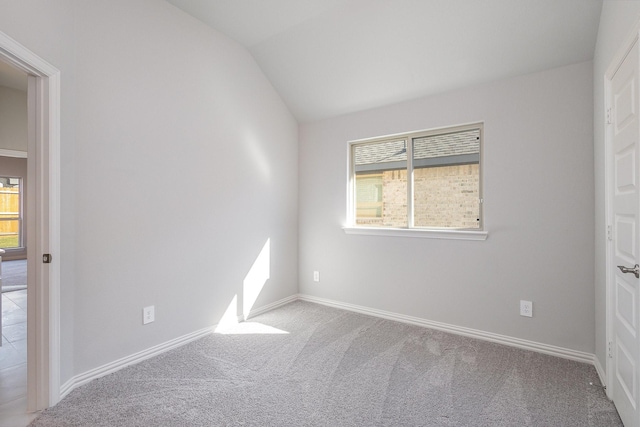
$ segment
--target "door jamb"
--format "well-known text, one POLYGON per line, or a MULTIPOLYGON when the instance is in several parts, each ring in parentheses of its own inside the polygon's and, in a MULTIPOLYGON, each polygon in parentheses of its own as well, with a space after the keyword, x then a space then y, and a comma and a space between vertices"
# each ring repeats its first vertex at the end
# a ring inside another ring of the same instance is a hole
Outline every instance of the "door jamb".
POLYGON ((35 272, 29 282, 34 285, 33 291, 28 292, 28 368, 27 403, 28 411, 40 410, 57 403, 60 399, 60 174, 60 71, 5 34, 0 31, 0 59, 32 76, 29 97, 34 103, 29 106, 30 139, 28 156, 35 166, 35 179, 31 188, 35 190, 30 197, 35 205, 29 209, 35 216, 31 222, 35 225, 35 230, 28 234, 28 262, 30 271, 35 272), (54 262, 46 265, 39 261, 43 253, 52 253, 54 262))

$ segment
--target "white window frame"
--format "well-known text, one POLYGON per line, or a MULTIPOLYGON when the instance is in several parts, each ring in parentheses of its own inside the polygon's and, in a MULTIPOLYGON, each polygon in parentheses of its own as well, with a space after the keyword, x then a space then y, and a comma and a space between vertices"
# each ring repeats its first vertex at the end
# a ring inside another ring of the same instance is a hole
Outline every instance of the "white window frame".
POLYGON ((343 228, 344 232, 348 234, 402 237, 413 237, 464 240, 486 240, 488 236, 488 231, 484 229, 483 166, 484 122, 476 122, 467 124, 437 128, 425 130, 350 141, 348 143, 348 151, 347 160, 348 164, 347 187, 347 224, 343 228), (413 139, 421 137, 466 131, 476 129, 480 130, 479 169, 479 208, 480 224, 478 229, 431 228, 414 226, 413 209, 413 139), (360 144, 381 142, 399 139, 406 139, 407 161, 407 227, 371 227, 356 225, 355 172, 354 147, 360 144))

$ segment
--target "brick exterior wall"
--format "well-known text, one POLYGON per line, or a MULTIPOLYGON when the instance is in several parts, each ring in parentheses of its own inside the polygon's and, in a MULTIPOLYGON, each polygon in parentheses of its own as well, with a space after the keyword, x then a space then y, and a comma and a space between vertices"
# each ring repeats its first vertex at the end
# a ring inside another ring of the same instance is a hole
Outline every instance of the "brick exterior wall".
MULTIPOLYGON (((479 228, 479 164, 422 168, 414 170, 414 224, 418 227, 479 228)), ((407 170, 396 170, 382 172, 382 218, 358 218, 356 224, 374 226, 401 227, 407 227, 407 170)))
POLYGON ((414 169, 414 222, 415 226, 459 228, 479 228, 479 164, 414 169))
POLYGON ((383 192, 382 196, 383 206, 383 212, 382 225, 390 227, 407 227, 407 170, 383 171, 383 192))

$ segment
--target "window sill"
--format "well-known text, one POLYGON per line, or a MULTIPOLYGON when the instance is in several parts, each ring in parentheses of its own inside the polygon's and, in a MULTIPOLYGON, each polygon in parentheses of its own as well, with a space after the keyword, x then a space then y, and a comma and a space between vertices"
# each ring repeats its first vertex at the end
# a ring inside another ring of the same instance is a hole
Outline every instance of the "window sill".
POLYGON ((414 229, 402 228, 385 228, 363 227, 357 227, 350 226, 342 228, 346 234, 379 236, 402 237, 427 238, 434 239, 465 240, 469 240, 482 241, 488 238, 488 231, 457 230, 414 229))
POLYGON ((14 252, 24 251, 25 249, 25 247, 13 247, 9 248, 4 248, 3 250, 8 254, 14 252))

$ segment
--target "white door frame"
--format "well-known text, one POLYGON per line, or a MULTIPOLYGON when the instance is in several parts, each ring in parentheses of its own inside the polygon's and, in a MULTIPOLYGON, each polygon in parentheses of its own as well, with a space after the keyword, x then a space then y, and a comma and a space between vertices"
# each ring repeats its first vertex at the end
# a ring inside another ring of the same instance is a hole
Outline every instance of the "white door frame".
POLYGON ((60 202, 60 71, 0 31, 0 59, 27 73, 29 77, 29 135, 28 158, 29 165, 28 218, 29 233, 27 234, 29 285, 27 309, 28 313, 27 407, 29 411, 39 410, 58 403, 60 396, 60 202), (52 253, 53 263, 42 264, 43 253, 52 253))
POLYGON ((608 398, 612 399, 613 387, 614 383, 612 351, 611 345, 614 335, 613 327, 615 322, 613 304, 615 300, 613 295, 614 289, 614 279, 615 272, 612 266, 613 248, 612 240, 613 208, 613 195, 610 190, 612 188, 613 158, 610 150, 613 139, 613 126, 608 126, 608 117, 611 106, 609 102, 611 95, 611 85, 613 77, 636 42, 640 40, 640 19, 619 48, 610 63, 604 75, 604 106, 605 116, 601 119, 604 123, 605 153, 605 226, 607 231, 605 272, 606 284, 606 369, 606 393, 608 398))

